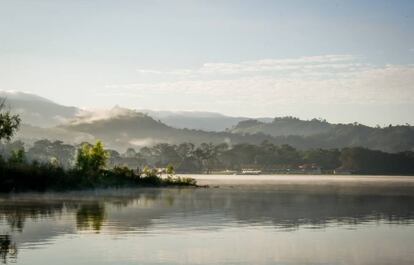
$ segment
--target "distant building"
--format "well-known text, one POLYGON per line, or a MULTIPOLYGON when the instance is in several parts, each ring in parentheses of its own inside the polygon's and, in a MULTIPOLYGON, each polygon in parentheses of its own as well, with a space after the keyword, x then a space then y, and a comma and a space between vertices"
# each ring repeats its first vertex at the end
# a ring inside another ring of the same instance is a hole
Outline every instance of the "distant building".
POLYGON ((299 166, 298 165, 298 169, 297 173, 304 174, 322 174, 322 168, 318 165, 314 163, 309 163, 311 164, 303 164, 299 166))

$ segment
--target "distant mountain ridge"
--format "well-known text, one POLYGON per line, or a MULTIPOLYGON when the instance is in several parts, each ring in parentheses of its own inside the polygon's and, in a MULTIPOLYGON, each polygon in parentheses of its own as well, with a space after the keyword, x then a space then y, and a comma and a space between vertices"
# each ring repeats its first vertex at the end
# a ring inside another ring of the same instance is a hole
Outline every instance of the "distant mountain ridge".
MULTIPOLYGON (((196 129, 208 131, 215 131, 217 132, 226 130, 236 126, 239 122, 251 119, 247 117, 234 117, 228 116, 218 113, 211 112, 191 111, 163 111, 143 110, 139 110, 139 111, 147 114, 155 119, 159 120, 168 125, 173 127, 180 128, 196 129)), ((268 122, 272 121, 272 118, 257 118, 257 120, 264 122, 268 122)))
MULTIPOLYGON (((19 114, 20 114, 24 123, 40 127, 51 127, 66 123, 72 120, 87 119, 94 120, 121 114, 133 110, 116 106, 109 110, 103 111, 87 110, 58 104, 48 99, 34 94, 22 92, 0 90, 0 98, 5 98, 10 109, 19 114)), ((241 121, 251 119, 247 117, 234 117, 212 112, 190 111, 157 111, 144 109, 137 111, 147 114, 157 120, 161 121, 167 125, 177 128, 183 128, 210 131, 223 131, 236 125, 241 121)), ((267 122, 273 120, 270 118, 259 118, 258 120, 267 122)))
POLYGON ((371 127, 356 123, 350 124, 331 124, 324 120, 315 119, 309 120, 302 120, 292 117, 276 117, 273 121, 268 123, 255 120, 250 120, 242 121, 230 130, 231 133, 246 135, 247 134, 265 134, 277 138, 286 137, 285 142, 294 146, 301 148, 338 148, 356 146, 366 147, 372 149, 390 152, 396 152, 410 150, 414 150, 414 126, 406 125, 391 126, 382 128, 378 127, 371 127))
POLYGON ((265 140, 271 141, 274 139, 270 136, 262 135, 247 136, 239 134, 234 134, 227 132, 209 132, 201 130, 174 128, 154 119, 148 115, 143 113, 130 111, 132 112, 127 112, 122 115, 118 115, 108 118, 92 121, 86 120, 83 122, 75 121, 71 123, 59 126, 59 128, 67 131, 81 133, 88 135, 92 135, 98 139, 101 139, 111 147, 119 149, 130 147, 140 147, 152 145, 159 143, 166 143, 177 144, 185 142, 190 142, 196 144, 200 144, 204 142, 217 144, 225 142, 230 144, 235 143, 241 143, 245 142, 259 144, 265 140))
POLYGON ((201 130, 180 129, 169 126, 145 114, 137 112, 128 112, 124 114, 91 122, 78 122, 61 127, 67 130, 83 133, 107 141, 112 146, 121 146, 125 148, 129 146, 142 146, 165 142, 165 143, 178 144, 184 142, 199 144, 203 142, 216 144, 221 143, 235 144, 240 143, 260 144, 265 140, 278 145, 287 144, 300 149, 353 147, 360 146, 390 152, 397 152, 409 150, 414 150, 414 126, 394 126, 382 128, 375 128, 359 124, 331 124, 323 120, 315 120, 306 121, 291 117, 275 118, 272 122, 268 123, 253 120, 243 121, 228 131, 222 132, 209 132, 201 130))
POLYGON ((0 90, 0 98, 4 98, 6 101, 6 107, 9 108, 14 112, 20 115, 24 123, 25 123, 40 127, 51 127, 65 122, 70 119, 73 119, 81 111, 79 108, 60 105, 50 100, 33 94, 22 92, 0 90))
POLYGON ((230 132, 235 133, 241 133, 243 134, 248 133, 253 134, 258 133, 262 133, 267 134, 273 136, 285 136, 289 135, 310 136, 320 134, 327 133, 336 126, 324 120, 315 119, 309 120, 303 120, 293 117, 275 117, 272 121, 266 122, 254 119, 245 120, 238 123, 237 125, 230 129, 230 132))
POLYGON ((333 124, 321 119, 303 120, 292 117, 283 117, 256 119, 249 119, 241 117, 230 117, 216 113, 202 112, 182 112, 154 111, 144 110, 145 113, 117 106, 109 110, 99 111, 84 110, 74 107, 63 106, 41 97, 27 93, 0 91, 0 97, 5 97, 12 110, 20 114, 24 123, 17 136, 28 142, 41 138, 58 139, 70 142, 94 141, 101 138, 109 147, 121 150, 130 147, 141 147, 147 145, 152 145, 163 142, 176 144, 184 142, 190 142, 197 144, 204 142, 233 144, 240 143, 259 144, 265 140, 279 145, 288 144, 299 149, 322 148, 337 148, 361 146, 367 148, 391 152, 414 150, 414 127, 408 125, 392 126, 383 128, 371 127, 356 123, 350 124, 333 124))

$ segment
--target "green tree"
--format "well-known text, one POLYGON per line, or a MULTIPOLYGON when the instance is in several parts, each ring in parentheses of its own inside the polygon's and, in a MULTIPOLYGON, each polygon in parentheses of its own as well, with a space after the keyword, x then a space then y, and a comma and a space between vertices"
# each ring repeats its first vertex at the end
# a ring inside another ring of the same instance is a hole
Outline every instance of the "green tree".
POLYGON ((19 164, 25 162, 25 153, 24 149, 20 149, 12 151, 11 156, 9 158, 9 163, 14 163, 19 164))
POLYGON ((5 139, 9 141, 13 136, 17 130, 19 128, 21 119, 20 119, 19 115, 13 115, 8 111, 4 111, 5 107, 5 99, 1 99, 3 100, 0 100, 0 140, 5 139))
POLYGON ((27 151, 27 157, 29 161, 36 161, 44 163, 48 163, 53 161, 53 164, 61 166, 67 169, 74 166, 75 160, 76 149, 73 145, 65 144, 61 141, 51 141, 44 139, 34 142, 33 146, 27 151))
POLYGON ((303 155, 304 161, 304 162, 309 163, 314 163, 320 166, 325 169, 334 169, 338 168, 341 164, 340 158, 341 152, 337 149, 312 149, 310 150, 304 151, 303 155))
POLYGON ((166 173, 169 175, 173 175, 175 174, 175 170, 173 165, 172 164, 168 164, 170 165, 167 165, 166 169, 166 173))
POLYGON ((79 170, 90 173, 96 173, 105 168, 108 158, 109 160, 109 155, 107 151, 105 151, 104 147, 101 141, 97 141, 95 145, 91 145, 87 143, 83 144, 81 148, 78 151, 76 162, 76 166, 79 170))

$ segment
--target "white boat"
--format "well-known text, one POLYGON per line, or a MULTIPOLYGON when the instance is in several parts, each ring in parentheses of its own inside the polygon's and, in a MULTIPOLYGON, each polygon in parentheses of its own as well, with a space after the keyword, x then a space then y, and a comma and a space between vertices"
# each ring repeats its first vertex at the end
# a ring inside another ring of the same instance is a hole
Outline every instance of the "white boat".
POLYGON ((247 169, 242 169, 240 173, 242 175, 257 175, 261 174, 261 170, 247 169))

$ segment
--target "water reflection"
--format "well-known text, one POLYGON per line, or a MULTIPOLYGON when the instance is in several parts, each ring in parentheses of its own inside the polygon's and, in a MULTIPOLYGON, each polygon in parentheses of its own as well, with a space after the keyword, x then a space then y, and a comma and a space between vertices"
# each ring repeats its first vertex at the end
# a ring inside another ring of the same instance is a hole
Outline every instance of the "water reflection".
POLYGON ((172 219, 202 216, 202 223, 190 224, 191 228, 196 229, 200 227, 213 226, 219 217, 219 222, 235 222, 248 225, 267 225, 271 224, 276 227, 297 227, 303 225, 309 225, 315 227, 322 227, 327 224, 357 224, 362 222, 382 220, 393 223, 409 223, 413 221, 414 207, 414 196, 407 194, 396 194, 392 195, 338 192, 334 190, 310 189, 302 190, 294 187, 284 190, 258 189, 232 189, 228 188, 212 189, 151 189, 107 191, 92 194, 87 192, 76 194, 76 199, 71 194, 49 194, 46 201, 43 195, 17 195, 12 198, 2 198, 0 202, 0 218, 7 223, 11 231, 23 231, 27 219, 38 220, 71 216, 75 218, 77 230, 99 232, 105 225, 109 223, 120 231, 125 230, 151 227, 156 219, 158 224, 172 219))
POLYGON ((10 260, 14 261, 16 259, 17 255, 17 248, 15 243, 13 243, 11 237, 8 235, 0 235, 0 258, 1 262, 5 264, 10 260))
POLYGON ((80 207, 76 212, 76 225, 78 230, 91 230, 91 229, 97 233, 99 232, 102 226, 105 219, 105 207, 103 204, 95 203, 91 203, 93 204, 89 204, 81 205, 80 207))
POLYGON ((264 227, 284 231, 303 229, 316 229, 346 225, 350 227, 364 224, 375 225, 382 223, 405 225, 413 224, 414 217, 414 194, 405 188, 386 191, 369 189, 335 188, 324 186, 313 187, 295 186, 248 188, 249 187, 206 189, 131 189, 90 192, 11 195, 0 197, 0 222, 1 258, 4 263, 10 258, 16 259, 17 247, 24 247, 28 244, 40 245, 62 235, 74 235, 80 232, 91 232, 95 234, 115 234, 131 236, 137 233, 154 234, 184 231, 220 231, 229 227, 264 227))

